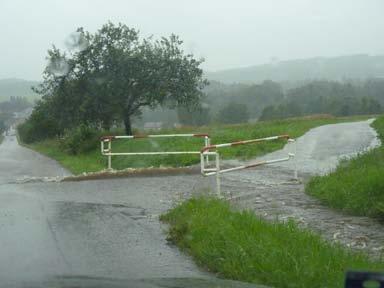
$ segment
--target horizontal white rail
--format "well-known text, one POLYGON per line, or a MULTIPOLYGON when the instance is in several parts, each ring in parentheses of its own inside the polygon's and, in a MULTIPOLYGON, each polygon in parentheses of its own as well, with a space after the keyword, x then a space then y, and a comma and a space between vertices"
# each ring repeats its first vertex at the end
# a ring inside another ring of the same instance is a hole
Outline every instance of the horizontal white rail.
MULTIPOLYGON (((101 146, 101 154, 108 157, 108 169, 112 169, 112 156, 130 156, 161 155, 184 155, 182 154, 191 155, 198 155, 202 153, 199 151, 167 151, 145 152, 112 152, 112 143, 114 139, 124 139, 129 140, 151 138, 163 138, 186 137, 195 137, 204 139, 204 147, 209 146, 210 144, 210 139, 208 134, 196 133, 191 133, 187 134, 165 134, 143 135, 120 135, 104 136, 100 138, 101 146), (107 145, 107 147, 104 146, 107 145)), ((208 164, 209 162, 208 154, 203 156, 203 160, 208 164)))
POLYGON ((106 142, 107 142, 114 139, 131 139, 150 138, 162 138, 181 137, 196 137, 203 138, 208 137, 209 139, 209 135, 207 134, 162 134, 146 135, 142 135, 138 134, 140 135, 124 135, 108 136, 104 136, 100 139, 102 140, 106 142))
POLYGON ((110 156, 118 156, 141 155, 174 155, 187 154, 191 154, 198 155, 202 153, 198 151, 172 151, 166 152, 162 151, 160 152, 120 152, 106 153, 103 155, 110 156))

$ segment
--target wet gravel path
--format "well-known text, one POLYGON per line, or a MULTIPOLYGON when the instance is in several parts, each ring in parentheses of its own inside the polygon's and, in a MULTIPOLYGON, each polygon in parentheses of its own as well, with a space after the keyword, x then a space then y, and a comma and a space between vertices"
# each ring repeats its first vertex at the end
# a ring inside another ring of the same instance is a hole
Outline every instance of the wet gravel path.
MULTIPOLYGON (((370 121, 348 123, 322 126, 311 130, 297 141, 297 164, 300 181, 293 181, 294 161, 277 163, 272 165, 225 174, 223 178, 223 188, 228 198, 232 197, 234 202, 245 208, 252 209, 257 214, 268 219, 285 221, 290 218, 294 219, 303 227, 309 228, 322 234, 326 239, 344 244, 349 247, 360 250, 364 250, 376 257, 384 253, 384 225, 370 218, 364 217, 349 216, 328 208, 312 197, 305 194, 303 182, 312 175, 319 174, 324 174, 334 169, 341 158, 350 156, 375 146, 379 144, 375 132, 369 125, 370 121)), ((285 155, 293 149, 288 145, 282 150, 267 155, 260 159, 276 159, 285 155)))

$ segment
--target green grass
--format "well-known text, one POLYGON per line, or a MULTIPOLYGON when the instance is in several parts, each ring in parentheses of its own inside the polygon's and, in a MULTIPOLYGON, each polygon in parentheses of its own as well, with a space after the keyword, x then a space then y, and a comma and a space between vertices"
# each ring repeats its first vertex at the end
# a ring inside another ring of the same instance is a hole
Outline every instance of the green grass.
MULTIPOLYGON (((177 129, 166 129, 155 132, 159 134, 192 133, 209 133, 212 140, 212 144, 264 137, 282 134, 288 134, 292 137, 296 138, 302 135, 310 129, 322 125, 350 121, 360 120, 369 118, 366 116, 358 116, 360 117, 337 118, 333 117, 303 118, 289 119, 276 121, 260 122, 253 124, 246 124, 223 126, 191 127, 185 127, 177 129)), ((106 157, 100 156, 99 143, 93 151, 79 155, 71 155, 62 150, 59 140, 52 139, 32 144, 27 146, 39 152, 57 160, 65 167, 75 174, 86 172, 98 171, 106 168, 106 157)), ((165 139, 113 140, 113 152, 124 151, 199 151, 203 145, 203 140, 198 138, 189 139, 183 138, 169 138, 165 139)), ((170 156, 117 156, 112 158, 112 165, 114 169, 123 169, 129 167, 137 168, 142 167, 154 167, 167 166, 178 167, 191 165, 199 162, 199 157, 196 155, 187 155, 177 156, 174 155, 170 156)), ((274 141, 251 145, 222 149, 220 151, 221 157, 226 159, 233 158, 247 159, 265 154, 280 149, 284 146, 285 141, 274 141)))
POLYGON ((72 155, 68 154, 63 151, 59 142, 57 139, 49 139, 37 143, 29 144, 28 145, 24 144, 23 145, 29 148, 37 151, 47 156, 56 160, 64 167, 70 171, 75 174, 79 174, 83 172, 98 171, 104 169, 106 166, 105 158, 104 160, 100 155, 100 150, 95 150, 85 154, 76 155, 72 155))
POLYGON ((197 198, 188 200, 160 217, 162 221, 170 224, 168 239, 191 255, 199 265, 226 278, 276 287, 314 288, 319 287, 343 287, 344 274, 347 269, 372 270, 384 270, 384 262, 369 260, 365 254, 349 251, 339 245, 327 242, 318 235, 308 230, 299 229, 293 221, 287 223, 269 222, 258 217, 254 213, 246 211, 241 212, 232 210, 228 204, 222 200, 207 198, 197 198))
MULTIPOLYGON (((361 154, 350 160, 346 160, 341 162, 335 171, 325 176, 321 176, 313 177, 306 185, 306 192, 311 195, 319 199, 324 203, 329 206, 350 214, 374 217, 384 219, 384 147, 380 146, 365 153, 361 154)), ((384 116, 380 116, 372 125, 377 131, 382 142, 384 142, 384 116)))

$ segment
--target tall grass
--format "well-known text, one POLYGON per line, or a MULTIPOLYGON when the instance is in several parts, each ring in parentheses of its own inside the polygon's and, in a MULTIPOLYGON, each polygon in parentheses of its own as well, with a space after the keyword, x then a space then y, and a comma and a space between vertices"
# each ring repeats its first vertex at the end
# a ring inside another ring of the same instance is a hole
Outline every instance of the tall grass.
MULTIPOLYGON (((350 160, 342 161, 335 171, 325 176, 320 176, 314 177, 306 184, 306 192, 311 195, 323 201, 325 204, 351 214, 382 218, 384 219, 384 147, 382 146, 359 155, 350 160)), ((384 116, 380 116, 372 125, 376 130, 382 142, 384 142, 384 116)))
MULTIPOLYGON (((301 118, 272 121, 259 122, 254 124, 245 124, 221 126, 191 127, 186 127, 175 129, 164 129, 154 133, 161 134, 198 133, 207 133, 211 136, 212 144, 231 142, 241 140, 265 137, 274 135, 287 134, 295 138, 301 136, 310 129, 322 125, 364 119, 368 117, 361 117, 337 118, 333 117, 301 118)), ((93 150, 76 155, 72 155, 63 150, 58 139, 51 139, 29 145, 29 147, 57 160, 74 174, 97 171, 106 168, 106 158, 100 155, 100 150, 98 144, 93 150)), ((113 152, 124 151, 136 152, 151 151, 199 151, 203 145, 202 139, 196 138, 191 139, 181 138, 169 138, 157 139, 117 140, 113 140, 113 152)), ((154 167, 167 166, 178 167, 191 165, 199 162, 199 156, 195 155, 185 155, 177 156, 174 155, 170 156, 118 156, 112 158, 112 165, 114 169, 123 169, 129 167, 137 168, 142 167, 154 167)), ((220 150, 221 156, 226 159, 232 158, 247 159, 265 154, 280 149, 284 146, 285 141, 281 140, 262 143, 253 145, 241 146, 220 150)))
POLYGON ((170 224, 169 239, 191 255, 202 266, 213 272, 217 273, 222 277, 249 282, 268 285, 275 287, 300 287, 304 288, 329 287, 343 287, 344 274, 347 269, 384 269, 384 263, 371 261, 365 255, 349 251, 336 244, 330 244, 317 235, 307 230, 299 229, 294 222, 283 223, 269 222, 258 217, 254 213, 245 211, 239 212, 231 210, 228 203, 220 200, 207 198, 189 199, 166 214, 161 216, 161 220, 170 224))

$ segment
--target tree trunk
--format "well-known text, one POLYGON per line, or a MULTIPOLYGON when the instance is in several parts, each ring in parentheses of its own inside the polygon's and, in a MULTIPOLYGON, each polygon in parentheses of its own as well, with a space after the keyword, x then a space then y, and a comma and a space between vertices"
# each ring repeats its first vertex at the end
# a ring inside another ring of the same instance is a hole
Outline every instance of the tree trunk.
POLYGON ((131 135, 133 134, 131 125, 131 121, 130 116, 127 112, 124 116, 124 122, 126 135, 131 135))

